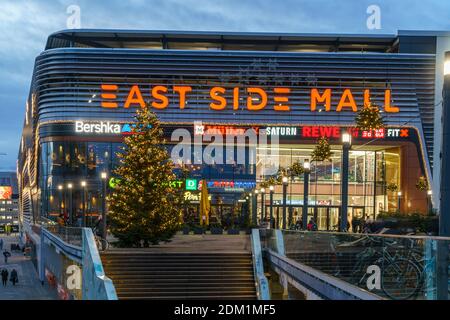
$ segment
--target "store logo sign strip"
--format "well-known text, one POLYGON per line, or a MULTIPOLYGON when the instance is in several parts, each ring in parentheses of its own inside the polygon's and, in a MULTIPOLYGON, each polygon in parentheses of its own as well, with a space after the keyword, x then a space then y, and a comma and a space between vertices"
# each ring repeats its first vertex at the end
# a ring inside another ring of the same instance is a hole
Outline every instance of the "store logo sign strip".
POLYGON ((300 136, 303 138, 312 138, 317 139, 321 137, 325 137, 331 139, 337 139, 341 138, 342 132, 348 130, 354 138, 371 139, 406 139, 410 138, 411 134, 411 128, 384 128, 369 130, 360 130, 356 128, 348 128, 336 126, 303 126, 299 128, 300 136))

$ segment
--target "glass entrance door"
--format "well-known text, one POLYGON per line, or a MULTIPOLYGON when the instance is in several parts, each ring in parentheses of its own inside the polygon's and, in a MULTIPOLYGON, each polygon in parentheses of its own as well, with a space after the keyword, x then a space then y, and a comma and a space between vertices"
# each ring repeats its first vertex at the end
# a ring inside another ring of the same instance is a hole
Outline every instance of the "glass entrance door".
POLYGON ((328 230, 327 224, 328 220, 328 212, 329 208, 327 207, 316 207, 317 213, 316 212, 316 217, 317 229, 320 230, 328 230))
POLYGON ((329 217, 328 222, 329 220, 328 230, 331 231, 338 231, 339 229, 339 220, 340 208, 338 207, 330 207, 329 210, 329 217))
POLYGON ((338 230, 340 207, 323 206, 309 207, 308 223, 310 219, 314 217, 314 219, 316 222, 318 230, 325 231, 334 231, 338 230))

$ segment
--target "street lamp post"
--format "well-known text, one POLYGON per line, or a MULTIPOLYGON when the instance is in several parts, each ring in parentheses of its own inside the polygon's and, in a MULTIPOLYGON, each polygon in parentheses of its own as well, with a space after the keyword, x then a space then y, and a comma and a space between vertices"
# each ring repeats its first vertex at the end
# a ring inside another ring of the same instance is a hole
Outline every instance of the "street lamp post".
POLYGON ((68 186, 69 194, 69 225, 73 225, 73 204, 72 191, 73 185, 72 183, 68 183, 67 188, 68 186))
POLYGON ((86 225, 86 181, 82 180, 84 181, 81 181, 82 191, 82 227, 85 227, 86 225))
POLYGON ((450 236, 450 160, 450 114, 450 51, 445 52, 444 75, 443 93, 442 112, 442 135, 441 166, 440 195, 439 218, 439 236, 443 236, 447 237, 450 236))
POLYGON ((397 194, 398 197, 397 208, 398 213, 400 213, 401 205, 402 192, 400 191, 398 191, 397 194))
POLYGON ((428 190, 427 193, 427 208, 428 214, 432 214, 432 190, 428 190))
POLYGON ((349 156, 349 151, 351 147, 351 136, 348 132, 344 132, 342 136, 343 151, 342 154, 342 166, 341 173, 342 171, 341 186, 341 208, 340 231, 344 233, 347 229, 348 201, 348 178, 349 156))
MULTIPOLYGON (((243 221, 247 222, 249 218, 250 210, 250 204, 251 198, 248 194, 245 198, 245 211, 243 211, 243 216, 242 214, 243 221)), ((244 209, 244 206, 243 207, 244 209)))
POLYGON ((59 214, 62 214, 62 210, 63 198, 63 185, 58 185, 57 187, 59 191, 59 214))
POLYGON ((274 187, 272 184, 270 187, 269 185, 270 196, 269 201, 270 199, 270 212, 269 210, 270 218, 270 228, 274 228, 275 223, 274 225, 273 207, 273 201, 274 187))
POLYGON ((302 216, 302 225, 303 229, 306 229, 307 224, 308 210, 308 206, 309 186, 310 162, 306 159, 303 164, 304 174, 304 194, 302 216))
POLYGON ((257 217, 258 195, 259 191, 258 190, 254 190, 253 205, 254 203, 253 210, 253 224, 256 225, 257 225, 257 217))
POLYGON ((282 229, 286 229, 286 205, 287 191, 288 181, 288 177, 284 176, 282 179, 283 189, 283 194, 282 198, 283 203, 282 220, 282 229))
POLYGON ((266 219, 265 201, 265 188, 261 188, 260 190, 261 194, 261 222, 265 221, 266 219))
MULTIPOLYGON (((102 237, 105 241, 107 237, 107 232, 106 213, 106 190, 107 182, 106 184, 107 177, 107 173, 102 171, 101 175, 102 185, 102 237)), ((106 244, 104 240, 102 243, 103 248, 101 249, 106 250, 106 244)))
MULTIPOLYGON (((449 144, 450 138, 450 51, 445 52, 444 73, 443 95, 442 102, 442 115, 441 119, 442 127, 441 153, 440 192, 439 221, 439 236, 446 237, 450 236, 450 148, 449 144)), ((447 241, 441 240, 437 240, 438 245, 437 248, 436 267, 437 281, 437 300, 448 300, 448 256, 449 250, 447 241)))

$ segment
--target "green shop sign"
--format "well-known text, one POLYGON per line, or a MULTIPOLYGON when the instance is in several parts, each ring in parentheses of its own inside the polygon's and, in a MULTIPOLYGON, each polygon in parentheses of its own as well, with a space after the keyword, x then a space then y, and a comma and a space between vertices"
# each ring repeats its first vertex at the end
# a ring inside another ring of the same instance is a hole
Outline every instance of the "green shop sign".
POLYGON ((195 179, 186 179, 186 183, 185 188, 187 190, 197 190, 197 180, 195 179))
POLYGON ((109 183, 109 187, 113 189, 115 188, 120 181, 120 180, 121 179, 117 178, 112 177, 111 179, 110 177, 109 183))
MULTIPOLYGON (((170 187, 182 189, 183 188, 183 184, 185 184, 185 190, 197 190, 197 180, 195 179, 186 179, 185 181, 179 180, 164 182, 163 185, 167 185, 167 183, 170 187)), ((117 185, 120 181, 122 179, 112 177, 109 181, 109 187, 113 189, 115 189, 117 185)))

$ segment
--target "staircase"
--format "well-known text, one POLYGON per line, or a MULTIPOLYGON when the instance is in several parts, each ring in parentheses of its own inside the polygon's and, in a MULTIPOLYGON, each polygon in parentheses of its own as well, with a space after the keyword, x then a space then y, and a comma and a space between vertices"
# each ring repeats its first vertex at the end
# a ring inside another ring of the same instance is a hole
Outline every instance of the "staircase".
POLYGON ((119 299, 249 299, 256 299, 256 293, 251 252, 232 253, 220 252, 156 252, 142 250, 130 249, 125 251, 113 250, 101 255, 103 265, 107 276, 112 279, 119 299))

